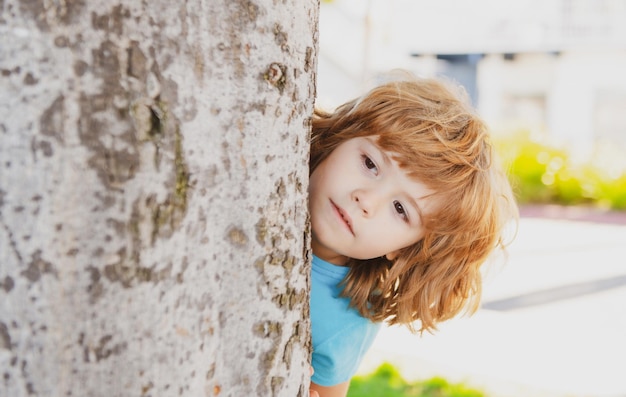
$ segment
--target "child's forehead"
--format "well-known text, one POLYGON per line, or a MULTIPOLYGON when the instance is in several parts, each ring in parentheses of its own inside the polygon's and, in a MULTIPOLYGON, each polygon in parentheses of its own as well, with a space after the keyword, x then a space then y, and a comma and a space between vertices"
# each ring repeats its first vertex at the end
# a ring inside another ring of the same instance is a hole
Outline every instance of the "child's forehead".
POLYGON ((403 168, 409 168, 410 163, 407 159, 407 156, 399 152, 393 150, 381 144, 381 140, 379 135, 372 135, 364 137, 367 142, 372 145, 382 153, 387 159, 392 160, 398 163, 403 168))
POLYGON ((391 151, 384 147, 384 145, 381 145, 381 140, 379 135, 369 135, 367 136, 361 137, 368 143, 374 146, 379 150, 384 153, 390 155, 394 154, 395 153, 391 151))

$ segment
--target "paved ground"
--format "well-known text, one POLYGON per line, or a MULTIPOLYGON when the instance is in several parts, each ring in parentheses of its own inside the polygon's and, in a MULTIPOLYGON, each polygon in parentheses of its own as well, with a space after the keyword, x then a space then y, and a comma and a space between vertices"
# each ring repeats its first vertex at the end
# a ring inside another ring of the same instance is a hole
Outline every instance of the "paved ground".
POLYGON ((461 381, 484 389, 492 397, 626 397, 626 217, 619 215, 552 211, 551 215, 537 209, 526 209, 521 220, 517 238, 511 247, 507 264, 491 267, 486 274, 483 306, 473 317, 456 319, 443 324, 436 335, 414 336, 403 328, 383 328, 361 368, 360 373, 368 373, 385 360, 394 363, 408 379, 423 379, 438 375, 453 381, 461 381))

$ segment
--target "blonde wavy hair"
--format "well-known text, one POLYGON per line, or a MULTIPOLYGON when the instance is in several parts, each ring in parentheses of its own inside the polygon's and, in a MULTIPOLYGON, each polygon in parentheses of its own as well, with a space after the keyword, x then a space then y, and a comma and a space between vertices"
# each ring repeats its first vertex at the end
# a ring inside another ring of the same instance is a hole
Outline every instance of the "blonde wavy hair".
POLYGON ((412 79, 395 81, 378 86, 365 95, 341 106, 330 114, 316 109, 312 122, 310 173, 341 143, 356 137, 375 136, 379 147, 393 156, 407 173, 433 190, 439 206, 423 216, 425 235, 420 241, 401 250, 393 260, 383 257, 366 260, 350 259, 350 271, 343 282, 343 295, 350 298, 351 304, 365 317, 375 321, 386 321, 390 324, 405 324, 413 331, 431 331, 436 329, 436 324, 453 317, 464 310, 472 314, 479 307, 481 292, 481 266, 495 249, 504 248, 503 231, 509 220, 517 219, 517 206, 505 174, 496 163, 486 125, 474 112, 463 89, 441 79, 412 79))

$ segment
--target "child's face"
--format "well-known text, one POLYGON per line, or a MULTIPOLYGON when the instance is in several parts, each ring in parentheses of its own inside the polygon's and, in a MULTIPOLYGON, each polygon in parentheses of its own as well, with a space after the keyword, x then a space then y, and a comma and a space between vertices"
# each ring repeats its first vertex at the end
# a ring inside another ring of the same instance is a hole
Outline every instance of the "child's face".
POLYGON ((338 146, 311 174, 309 189, 309 204, 312 228, 312 249, 314 254, 327 261, 339 265, 344 265, 349 258, 360 259, 370 259, 386 255, 393 257, 396 251, 415 243, 423 237, 424 232, 421 216, 431 210, 434 204, 434 198, 424 198, 433 192, 424 185, 408 176, 391 157, 391 153, 383 152, 375 143, 376 137, 353 138, 338 146))

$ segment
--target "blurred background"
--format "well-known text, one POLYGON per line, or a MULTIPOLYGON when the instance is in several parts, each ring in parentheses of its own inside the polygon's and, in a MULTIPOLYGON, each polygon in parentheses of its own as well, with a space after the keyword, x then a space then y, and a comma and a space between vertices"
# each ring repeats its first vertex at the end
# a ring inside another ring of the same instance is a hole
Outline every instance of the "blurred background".
MULTIPOLYGON (((335 0, 321 2, 317 106, 329 109, 360 95, 383 79, 390 70, 401 68, 422 76, 445 76, 465 86, 475 107, 492 129, 495 145, 507 167, 522 211, 517 236, 503 265, 500 259, 486 267, 483 306, 473 317, 456 319, 442 325, 435 335, 415 336, 400 328, 387 328, 382 331, 359 373, 365 377, 386 361, 394 366, 385 373, 388 381, 398 374, 409 383, 438 377, 476 389, 485 396, 626 397, 626 0, 527 0, 507 1, 485 0, 335 0)), ((389 391, 361 394, 355 381, 350 395, 391 395, 389 391)), ((397 395, 428 396, 414 388, 397 395)))

